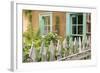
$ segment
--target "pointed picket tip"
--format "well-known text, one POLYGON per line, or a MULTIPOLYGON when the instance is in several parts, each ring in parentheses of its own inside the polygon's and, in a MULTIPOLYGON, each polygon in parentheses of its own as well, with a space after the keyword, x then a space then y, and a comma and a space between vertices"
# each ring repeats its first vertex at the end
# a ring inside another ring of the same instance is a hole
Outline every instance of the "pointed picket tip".
POLYGON ((77 39, 75 37, 74 39, 74 45, 78 44, 77 43, 77 39))
POLYGON ((66 37, 63 41, 63 48, 67 48, 67 42, 66 37))
POLYGON ((61 44, 59 39, 57 45, 57 50, 60 50, 61 48, 61 44))
POLYGON ((79 37, 79 45, 81 45, 82 44, 81 37, 79 37))

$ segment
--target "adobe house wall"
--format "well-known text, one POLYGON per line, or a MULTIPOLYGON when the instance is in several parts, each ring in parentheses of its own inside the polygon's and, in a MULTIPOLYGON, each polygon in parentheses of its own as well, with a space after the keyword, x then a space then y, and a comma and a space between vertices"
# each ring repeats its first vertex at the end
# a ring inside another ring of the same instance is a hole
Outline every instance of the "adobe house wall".
POLYGON ((32 19, 33 31, 38 31, 39 27, 39 11, 32 11, 32 19))
POLYGON ((25 14, 25 10, 23 10, 22 15, 23 28, 23 32, 27 31, 27 27, 29 23, 30 25, 29 16, 25 14))
POLYGON ((54 32, 56 32, 56 21, 57 19, 55 18, 59 17, 59 35, 63 37, 65 36, 66 32, 66 13, 64 12, 53 12, 53 27, 52 27, 54 32))
MULTIPOLYGON (((66 33, 66 13, 64 12, 53 12, 52 15, 52 26, 53 32, 56 32, 56 18, 58 15, 59 19, 59 35, 64 37, 66 33)), ((32 14, 32 21, 33 31, 36 31, 36 33, 39 29, 39 14, 44 12, 42 11, 35 11, 37 10, 34 11, 33 9, 32 14)), ((23 12, 23 32, 27 31, 27 26, 29 23, 28 16, 25 16, 24 10, 23 12)))
POLYGON ((37 10, 34 11, 33 9, 32 14, 32 21, 33 31, 37 32, 39 29, 39 14, 45 12, 43 11, 35 11, 37 10))

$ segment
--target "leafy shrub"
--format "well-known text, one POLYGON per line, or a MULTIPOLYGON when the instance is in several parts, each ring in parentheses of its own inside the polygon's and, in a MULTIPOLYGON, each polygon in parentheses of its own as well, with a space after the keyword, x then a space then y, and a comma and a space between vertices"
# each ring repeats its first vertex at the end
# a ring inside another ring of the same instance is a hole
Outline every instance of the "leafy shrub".
POLYGON ((44 41, 45 42, 45 46, 47 49, 47 53, 48 59, 49 61, 50 52, 49 54, 48 48, 50 44, 50 41, 53 41, 54 45, 57 45, 58 39, 61 39, 60 36, 59 36, 55 33, 54 32, 50 32, 46 35, 42 35, 41 37, 40 32, 41 31, 36 32, 38 33, 31 31, 31 34, 30 31, 26 31, 28 32, 23 33, 23 43, 24 41, 23 47, 24 45, 23 49, 23 53, 24 59, 23 57, 23 62, 27 62, 28 60, 26 59, 29 59, 29 51, 31 47, 32 43, 33 42, 34 42, 34 46, 36 50, 37 61, 41 61, 40 55, 39 55, 41 43, 44 41))
POLYGON ((50 32, 44 37, 45 45, 48 47, 50 43, 50 41, 54 41, 53 42, 56 46, 57 40, 58 42, 59 37, 56 33, 52 32, 50 32))

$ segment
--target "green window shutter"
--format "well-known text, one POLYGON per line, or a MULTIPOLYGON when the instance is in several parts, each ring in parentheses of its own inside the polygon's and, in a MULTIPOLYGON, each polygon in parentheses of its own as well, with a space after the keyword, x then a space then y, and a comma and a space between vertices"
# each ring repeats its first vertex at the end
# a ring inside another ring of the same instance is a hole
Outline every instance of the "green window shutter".
POLYGON ((71 22, 70 17, 70 13, 66 13, 66 35, 69 36, 70 36, 71 32, 71 25, 70 20, 71 22))
POLYGON ((45 34, 44 33, 44 21, 43 16, 39 16, 39 20, 40 30, 41 35, 45 34))

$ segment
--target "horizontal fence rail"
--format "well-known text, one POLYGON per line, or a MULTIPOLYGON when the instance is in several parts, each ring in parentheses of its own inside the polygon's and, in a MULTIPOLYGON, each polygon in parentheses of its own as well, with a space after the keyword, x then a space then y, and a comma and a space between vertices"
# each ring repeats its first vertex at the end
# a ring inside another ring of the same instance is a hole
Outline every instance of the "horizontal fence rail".
POLYGON ((79 60, 88 59, 86 58, 90 59, 91 57, 91 50, 89 49, 90 50, 86 50, 79 53, 73 54, 63 58, 59 59, 58 61, 71 60, 79 60))

